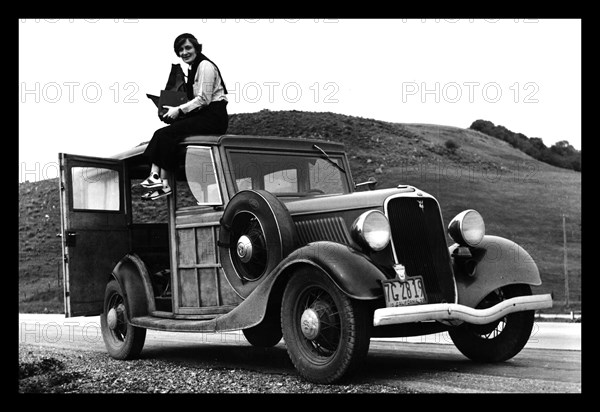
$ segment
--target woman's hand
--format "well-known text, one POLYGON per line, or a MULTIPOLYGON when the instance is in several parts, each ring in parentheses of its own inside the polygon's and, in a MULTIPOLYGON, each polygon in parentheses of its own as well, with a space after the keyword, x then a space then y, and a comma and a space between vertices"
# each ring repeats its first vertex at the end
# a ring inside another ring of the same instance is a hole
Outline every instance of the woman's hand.
POLYGON ((163 116, 163 118, 169 118, 174 120, 175 119, 179 116, 179 109, 178 107, 168 106, 164 106, 162 107, 168 109, 168 110, 163 116))

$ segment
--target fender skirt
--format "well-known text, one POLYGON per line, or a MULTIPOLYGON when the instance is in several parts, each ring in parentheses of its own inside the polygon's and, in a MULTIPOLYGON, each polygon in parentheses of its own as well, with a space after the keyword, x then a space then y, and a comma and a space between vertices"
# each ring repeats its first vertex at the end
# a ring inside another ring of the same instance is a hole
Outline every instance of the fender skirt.
MULTIPOLYGON (((465 258, 453 258, 459 304, 474 308, 486 296, 495 289, 511 284, 518 284, 541 285, 541 280, 539 271, 532 257, 519 245, 505 238, 486 235, 476 247, 470 249, 472 256, 470 263, 475 263, 473 271, 464 269, 470 265, 459 265, 459 260, 465 258)), ((458 245, 454 244, 449 249, 451 256, 458 245)))
POLYGON ((386 279, 385 275, 364 255, 349 247, 338 243, 325 241, 318 241, 307 245, 294 251, 281 262, 274 270, 246 299, 230 312, 216 319, 216 330, 232 330, 254 326, 262 321, 268 309, 279 311, 281 298, 288 279, 297 270, 311 266, 315 267, 323 271, 343 293, 352 298, 362 300, 374 300, 382 297, 383 293, 380 281, 386 279))

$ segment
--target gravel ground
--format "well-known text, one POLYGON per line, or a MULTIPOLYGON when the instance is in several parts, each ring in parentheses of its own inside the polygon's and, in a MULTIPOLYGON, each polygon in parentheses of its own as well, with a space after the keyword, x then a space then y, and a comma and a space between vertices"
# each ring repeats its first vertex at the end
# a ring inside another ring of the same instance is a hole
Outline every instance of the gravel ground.
POLYGON ((84 352, 68 349, 36 346, 24 344, 19 346, 19 393, 215 393, 219 394, 236 393, 256 393, 260 394, 281 393, 314 393, 335 394, 358 393, 411 393, 410 389, 393 386, 365 384, 337 385, 316 385, 305 381, 297 376, 250 371, 241 369, 189 366, 180 363, 151 359, 143 359, 126 362, 114 360, 106 354, 98 352, 84 352))

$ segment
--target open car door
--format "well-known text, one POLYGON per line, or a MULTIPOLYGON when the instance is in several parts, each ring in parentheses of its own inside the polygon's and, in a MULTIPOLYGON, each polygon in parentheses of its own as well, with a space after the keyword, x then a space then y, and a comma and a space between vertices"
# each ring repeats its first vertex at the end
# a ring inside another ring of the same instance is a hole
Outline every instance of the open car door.
POLYGON ((99 315, 103 309, 104 292, 113 268, 129 250, 128 220, 124 166, 121 160, 71 155, 60 153, 60 180, 61 233, 62 239, 65 317, 99 315))

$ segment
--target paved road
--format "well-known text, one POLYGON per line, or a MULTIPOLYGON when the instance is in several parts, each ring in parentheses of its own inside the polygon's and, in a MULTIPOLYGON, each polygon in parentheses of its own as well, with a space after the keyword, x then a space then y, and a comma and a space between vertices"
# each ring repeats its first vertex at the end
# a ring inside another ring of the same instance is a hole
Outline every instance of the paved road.
MULTIPOLYGON (((360 383, 380 383, 399 386, 421 392, 545 392, 581 392, 581 323, 566 323, 536 322, 530 339, 524 350, 513 359, 500 364, 490 365, 477 364, 465 358, 454 346, 446 333, 420 337, 393 339, 373 339, 370 346, 369 356, 363 371, 358 374, 360 383)), ((192 365, 243 368, 269 373, 296 374, 287 357, 284 342, 274 348, 266 349, 253 348, 238 332, 205 334, 148 331, 142 356, 181 362, 192 365)), ((66 318, 62 315, 19 314, 19 340, 20 344, 62 347, 87 351, 105 352, 100 330, 99 317, 86 317, 66 318)))

